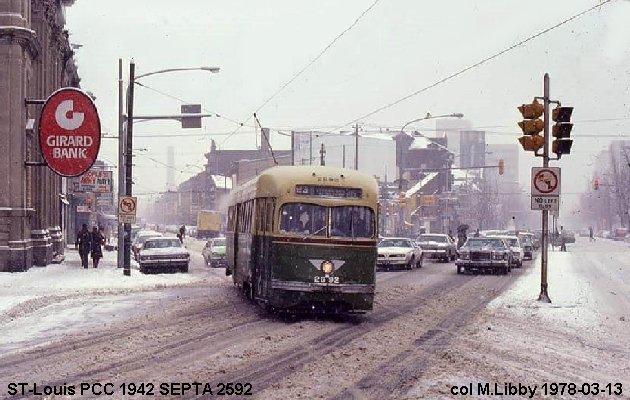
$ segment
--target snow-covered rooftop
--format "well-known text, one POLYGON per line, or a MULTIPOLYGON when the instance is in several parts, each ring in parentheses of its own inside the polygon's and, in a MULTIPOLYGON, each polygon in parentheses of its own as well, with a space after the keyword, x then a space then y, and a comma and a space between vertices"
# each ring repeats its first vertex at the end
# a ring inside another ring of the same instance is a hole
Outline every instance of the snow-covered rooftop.
POLYGON ((431 172, 410 189, 406 192, 405 196, 408 198, 415 194, 420 190, 433 179, 438 175, 438 172, 431 172))

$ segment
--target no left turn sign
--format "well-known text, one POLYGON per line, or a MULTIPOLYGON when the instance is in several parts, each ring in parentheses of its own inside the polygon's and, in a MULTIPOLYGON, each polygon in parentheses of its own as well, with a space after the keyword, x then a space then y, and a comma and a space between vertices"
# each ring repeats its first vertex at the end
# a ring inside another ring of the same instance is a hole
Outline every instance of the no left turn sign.
POLYGON ((118 209, 118 219, 120 223, 128 223, 132 224, 136 222, 137 198, 138 197, 124 196, 119 198, 118 209))
POLYGON ((534 167, 532 169, 531 196, 558 196, 560 193, 560 167, 534 167))

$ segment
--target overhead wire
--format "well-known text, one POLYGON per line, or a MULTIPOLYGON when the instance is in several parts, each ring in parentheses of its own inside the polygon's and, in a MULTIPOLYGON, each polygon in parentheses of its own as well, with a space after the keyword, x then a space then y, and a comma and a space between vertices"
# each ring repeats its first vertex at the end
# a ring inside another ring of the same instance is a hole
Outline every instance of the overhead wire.
POLYGON ((535 39, 572 21, 596 9, 600 8, 604 5, 611 2, 613 0, 603 0, 596 5, 589 8, 562 21, 554 25, 515 43, 500 51, 439 80, 414 92, 378 108, 335 129, 338 130, 392 107, 408 99, 416 96, 455 78, 511 51, 518 47, 535 39))
MULTIPOLYGON (((255 110, 244 122, 240 123, 240 126, 235 129, 232 134, 235 134, 240 128, 242 126, 248 122, 253 118, 253 114, 257 113, 269 103, 274 98, 299 77, 311 66, 321 58, 339 39, 356 26, 361 19, 381 0, 376 0, 358 16, 352 24, 345 29, 339 34, 319 52, 320 53, 290 79, 285 83, 260 105, 255 110)), ((221 146, 226 141, 233 135, 229 135, 221 142, 221 146)))

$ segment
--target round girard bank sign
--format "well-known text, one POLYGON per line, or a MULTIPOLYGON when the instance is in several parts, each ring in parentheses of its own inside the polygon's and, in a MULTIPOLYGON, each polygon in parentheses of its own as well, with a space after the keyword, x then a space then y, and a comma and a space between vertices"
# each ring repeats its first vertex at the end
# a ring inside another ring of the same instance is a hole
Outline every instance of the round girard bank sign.
POLYGON ((75 88, 62 88, 53 93, 46 101, 42 110, 39 123, 39 140, 42 156, 49 168, 59 175, 69 177, 81 175, 92 166, 98 155, 101 138, 101 130, 100 121, 97 110, 91 98, 84 92, 75 88))

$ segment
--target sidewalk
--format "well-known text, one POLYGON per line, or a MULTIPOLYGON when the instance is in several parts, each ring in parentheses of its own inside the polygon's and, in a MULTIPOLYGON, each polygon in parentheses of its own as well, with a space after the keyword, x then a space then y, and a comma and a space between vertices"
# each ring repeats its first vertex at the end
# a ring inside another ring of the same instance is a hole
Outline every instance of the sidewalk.
POLYGON ((192 274, 158 274, 144 275, 139 272, 136 263, 132 262, 131 276, 123 276, 123 269, 116 268, 116 252, 104 252, 104 256, 97 269, 93 268, 91 258, 89 262, 89 269, 83 268, 77 251, 72 248, 66 248, 64 262, 43 267, 33 267, 24 272, 10 273, 0 273, 0 316, 20 304, 38 298, 68 296, 83 294, 101 294, 109 292, 132 291, 136 290, 141 291, 188 284, 203 280, 200 276, 192 274))

